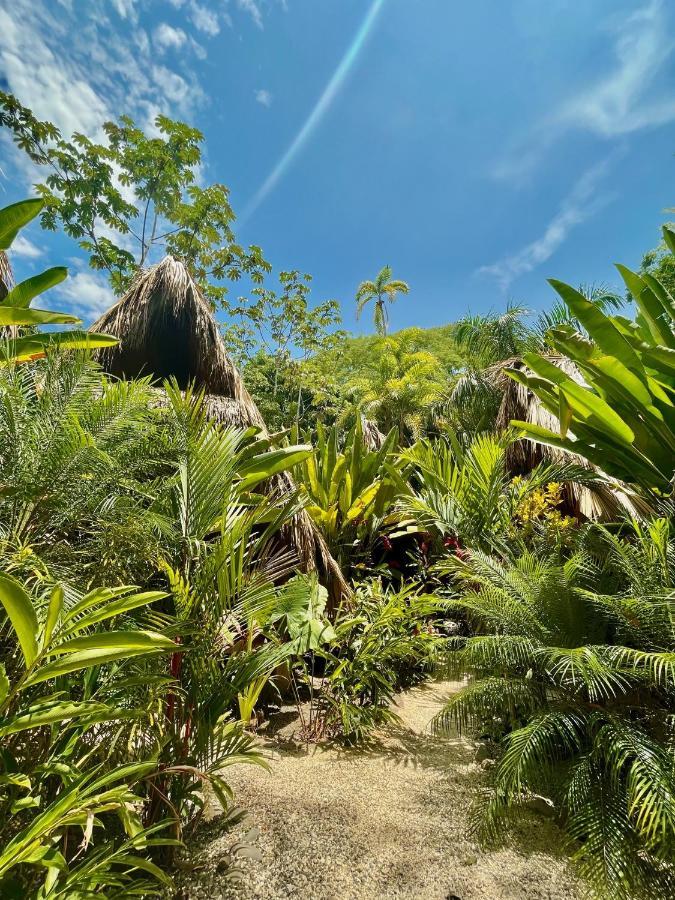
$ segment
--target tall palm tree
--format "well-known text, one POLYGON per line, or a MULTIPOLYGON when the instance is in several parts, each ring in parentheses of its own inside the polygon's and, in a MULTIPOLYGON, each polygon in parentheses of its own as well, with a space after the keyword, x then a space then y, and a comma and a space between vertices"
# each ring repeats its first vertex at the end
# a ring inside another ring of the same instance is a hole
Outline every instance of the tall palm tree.
POLYGON ((357 319, 365 307, 372 301, 374 302, 374 323, 377 331, 381 336, 386 336, 388 323, 388 312, 386 303, 393 303, 399 293, 405 294, 409 293, 409 286, 405 281, 392 279, 392 271, 390 266, 386 265, 380 271, 374 281, 368 280, 361 283, 356 292, 357 314, 357 319))

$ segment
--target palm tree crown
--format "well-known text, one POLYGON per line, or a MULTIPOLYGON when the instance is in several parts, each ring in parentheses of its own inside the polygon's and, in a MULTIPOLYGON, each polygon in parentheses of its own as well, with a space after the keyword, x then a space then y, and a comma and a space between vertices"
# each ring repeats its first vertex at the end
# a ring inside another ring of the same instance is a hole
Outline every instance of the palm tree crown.
POLYGON ((405 281, 392 279, 392 271, 390 266, 386 265, 380 271, 374 281, 368 280, 361 283, 356 291, 357 319, 365 307, 372 301, 374 302, 374 322, 377 332, 386 337, 388 322, 388 313, 386 302, 393 303, 399 293, 405 294, 409 293, 409 286, 405 281))

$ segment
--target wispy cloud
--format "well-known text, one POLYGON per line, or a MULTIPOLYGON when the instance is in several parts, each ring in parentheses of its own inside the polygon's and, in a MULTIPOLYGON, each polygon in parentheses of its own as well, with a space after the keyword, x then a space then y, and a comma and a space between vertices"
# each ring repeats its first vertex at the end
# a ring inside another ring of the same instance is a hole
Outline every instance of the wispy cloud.
POLYGON ((160 53, 169 49, 178 50, 182 48, 188 40, 187 35, 183 29, 174 27, 162 21, 154 30, 153 35, 153 39, 155 46, 160 53))
POLYGON ((11 244, 11 255, 28 259, 37 259, 43 255, 43 251, 26 237, 22 235, 18 235, 11 244))
POLYGON ((272 104, 273 100, 273 96, 269 90, 265 89, 259 89, 255 91, 255 96, 256 102, 260 104, 265 107, 269 108, 272 104))
POLYGON ((260 7, 256 0, 237 0, 237 5, 239 9, 249 14, 257 27, 261 29, 263 28, 263 20, 260 7))
MULTIPOLYGON (((166 65, 157 66, 146 31, 130 23, 125 25, 93 15, 71 14, 62 8, 57 14, 48 5, 27 0, 16 0, 10 9, 0 9, 0 68, 9 89, 40 118, 51 120, 67 135, 77 130, 98 138, 102 123, 124 111, 144 121, 150 111, 178 114, 191 113, 206 100, 194 74, 182 58, 177 60, 178 71, 166 65), (75 15, 80 17, 75 28, 75 15)), ((167 26, 155 30, 152 38, 164 47, 181 45, 184 41, 184 30, 167 26)), ((134 5, 126 0, 120 8, 130 17, 134 5)))
POLYGON ((82 318, 86 323, 90 323, 108 309, 116 299, 104 275, 86 270, 82 270, 70 275, 54 292, 59 301, 58 305, 66 308, 82 318))
POLYGON ((210 37, 215 37, 220 31, 220 22, 218 13, 207 7, 195 2, 189 3, 189 11, 188 16, 193 25, 200 31, 210 37))
POLYGON ((561 140, 570 131, 584 131, 605 139, 613 139, 644 129, 662 126, 675 121, 675 92, 662 76, 675 51, 671 20, 663 0, 651 0, 646 4, 622 19, 616 19, 604 29, 611 36, 613 61, 611 68, 581 90, 566 98, 525 136, 520 137, 501 160, 494 166, 492 174, 499 179, 518 180, 530 174, 550 148, 561 140))
POLYGON ((494 278, 504 293, 518 277, 532 271, 550 258, 566 240, 572 230, 595 214, 611 200, 611 194, 598 194, 598 187, 608 173, 611 163, 608 158, 587 170, 577 182, 562 203, 558 211, 548 223, 541 235, 520 249, 505 256, 496 262, 479 268, 477 274, 494 278))

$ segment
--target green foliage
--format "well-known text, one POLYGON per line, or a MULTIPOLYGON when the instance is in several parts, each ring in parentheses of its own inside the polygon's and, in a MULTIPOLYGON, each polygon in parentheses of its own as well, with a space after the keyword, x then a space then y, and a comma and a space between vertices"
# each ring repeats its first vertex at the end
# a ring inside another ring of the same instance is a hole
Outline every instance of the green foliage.
POLYGON ((279 273, 280 293, 265 287, 254 288, 252 298, 240 298, 238 306, 231 309, 232 315, 238 317, 238 322, 228 327, 226 337, 233 355, 245 365, 244 371, 249 389, 264 413, 266 424, 282 429, 294 421, 297 427, 302 421, 308 428, 315 420, 314 384, 306 364, 311 356, 334 347, 343 340, 345 333, 336 329, 341 321, 339 304, 332 299, 311 308, 309 301, 311 276, 291 271, 279 273))
POLYGON ((516 435, 507 433, 500 436, 488 433, 479 434, 465 446, 451 433, 437 440, 424 439, 401 453, 401 459, 408 467, 409 486, 398 496, 397 507, 402 520, 401 528, 429 532, 441 542, 448 539, 459 540, 466 546, 487 551, 494 550, 502 551, 506 544, 515 540, 514 525, 527 498, 548 485, 572 482, 592 485, 599 478, 588 470, 570 463, 542 463, 530 472, 527 477, 513 479, 507 469, 506 449, 516 435))
POLYGON ((258 246, 242 247, 236 242, 232 228, 234 218, 227 189, 223 184, 198 185, 202 135, 197 129, 160 115, 155 120, 156 135, 148 138, 127 115, 116 122, 102 123, 106 141, 98 143, 77 132, 68 139, 51 123, 39 120, 11 94, 0 92, 0 125, 8 128, 17 144, 31 160, 49 174, 36 187, 45 204, 40 218, 43 227, 53 231, 60 227, 87 253, 92 268, 105 271, 115 294, 123 294, 137 270, 151 263, 159 251, 181 257, 213 304, 224 302, 227 291, 223 280, 237 280, 244 274, 259 284, 270 267, 258 246))
MULTIPOLYGON (((57 347, 75 349, 105 347, 118 341, 106 335, 78 331, 22 334, 16 329, 44 324, 79 324, 80 320, 73 316, 64 313, 30 308, 30 303, 35 297, 64 280, 68 272, 62 267, 55 267, 20 283, 9 290, 0 304, 0 328, 9 326, 11 330, 4 345, 0 349, 0 366, 15 362, 22 362, 42 356, 51 348, 57 347)), ((45 204, 39 200, 25 200, 0 209, 0 250, 8 251, 21 228, 39 214, 45 204)))
POLYGON ((672 866, 675 830, 675 792, 672 719, 675 696, 674 635, 671 606, 675 567, 675 548, 666 519, 645 527, 636 523, 622 537, 602 529, 594 553, 603 563, 604 572, 582 548, 572 555, 524 553, 501 559, 474 550, 453 561, 455 574, 464 588, 453 604, 467 616, 473 636, 458 639, 449 664, 453 672, 471 672, 473 681, 451 700, 435 723, 442 731, 454 724, 503 741, 484 822, 485 834, 496 835, 502 818, 536 793, 551 800, 572 840, 577 843, 574 858, 598 896, 629 898, 651 891, 662 897, 672 894, 675 876, 672 866), (602 593, 603 583, 611 587, 611 593, 602 593))
POLYGON ((435 631, 431 620, 443 610, 445 603, 432 595, 418 593, 414 585, 409 585, 397 591, 383 586, 381 581, 369 581, 359 586, 353 604, 340 612, 334 624, 335 637, 322 652, 326 665, 316 716, 311 724, 315 734, 339 736, 349 742, 358 742, 368 737, 376 727, 397 719, 390 707, 396 691, 431 669, 443 640, 435 631))
POLYGON ((389 314, 387 304, 393 304, 398 294, 408 294, 410 289, 408 284, 404 281, 392 279, 392 268, 387 265, 382 268, 374 281, 368 280, 361 283, 357 290, 356 296, 357 310, 357 319, 369 303, 373 303, 374 313, 374 322, 377 333, 382 336, 387 336, 389 314))
POLYGON ((430 408, 442 401, 447 389, 447 379, 438 360, 428 352, 417 349, 416 336, 410 334, 404 338, 390 337, 381 339, 376 355, 353 381, 350 390, 355 406, 387 432, 396 426, 400 439, 420 437, 424 423, 430 419, 430 408))
MULTIPOLYGON (((675 450, 675 300, 660 282, 647 272, 641 276, 620 265, 619 270, 635 301, 638 311, 635 320, 608 315, 577 291, 561 282, 551 282, 575 317, 579 320, 588 336, 581 335, 570 326, 555 327, 549 332, 548 340, 557 351, 571 360, 583 376, 584 385, 538 354, 526 354, 524 358, 533 375, 507 369, 510 376, 533 391, 547 410, 560 420, 560 433, 528 423, 514 422, 530 439, 579 454, 610 474, 646 489, 669 493, 672 487, 675 450)), ((664 228, 664 236, 671 249, 675 249, 675 237, 664 228)))
POLYGON ((398 436, 395 428, 388 434, 380 449, 374 450, 369 448, 364 438, 361 420, 357 418, 356 423, 340 442, 340 428, 334 425, 329 429, 318 426, 315 453, 307 458, 298 470, 298 479, 307 498, 306 509, 324 536, 333 555, 345 568, 352 567, 366 556, 381 524, 395 497, 400 479, 397 474, 400 467, 392 456, 398 436))
MULTIPOLYGON (((167 827, 162 822, 153 830, 143 829, 136 810, 142 799, 136 788, 157 769, 153 760, 104 770, 104 735, 112 736, 131 722, 149 724, 142 702, 125 685, 125 671, 131 659, 143 663, 152 655, 177 651, 176 643, 161 632, 128 626, 128 616, 162 599, 166 594, 156 591, 133 592, 132 587, 98 588, 81 597, 57 583, 35 600, 17 579, 0 574, 0 601, 10 626, 0 662, 0 735, 4 743, 0 760, 0 892, 16 890, 19 883, 31 891, 43 880, 41 895, 72 897, 83 891, 126 885, 133 876, 136 888, 154 894, 171 881, 146 855, 151 845, 169 845, 169 839, 150 836, 167 827), (82 688, 94 676, 101 689, 95 693, 82 688), (92 844, 93 828, 104 829, 103 840, 92 844), (110 820, 111 814, 119 820, 117 829, 110 820), (107 679, 101 678, 101 667, 108 671, 107 679), (152 876, 140 882, 137 875, 152 876)), ((152 689, 153 675, 146 677, 146 689, 152 689)))

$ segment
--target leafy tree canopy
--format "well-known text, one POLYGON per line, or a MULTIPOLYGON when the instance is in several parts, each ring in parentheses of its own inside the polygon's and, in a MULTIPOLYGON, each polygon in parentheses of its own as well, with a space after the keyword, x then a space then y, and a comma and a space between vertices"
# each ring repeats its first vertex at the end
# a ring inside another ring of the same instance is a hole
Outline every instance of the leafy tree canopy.
POLYGON ((220 183, 200 185, 203 135, 197 129, 160 115, 155 118, 155 135, 147 136, 128 115, 102 125, 102 133, 97 140, 77 132, 67 139, 51 122, 39 120, 11 94, 0 92, 0 125, 10 130, 16 143, 45 176, 34 186, 46 203, 40 219, 43 227, 55 231, 61 226, 88 255, 90 267, 107 273, 113 291, 118 295, 126 291, 136 271, 154 260, 160 254, 168 253, 184 260, 212 303, 226 306, 226 280, 237 280, 245 274, 259 285, 270 268, 258 246, 243 247, 236 242, 228 188, 220 183))

